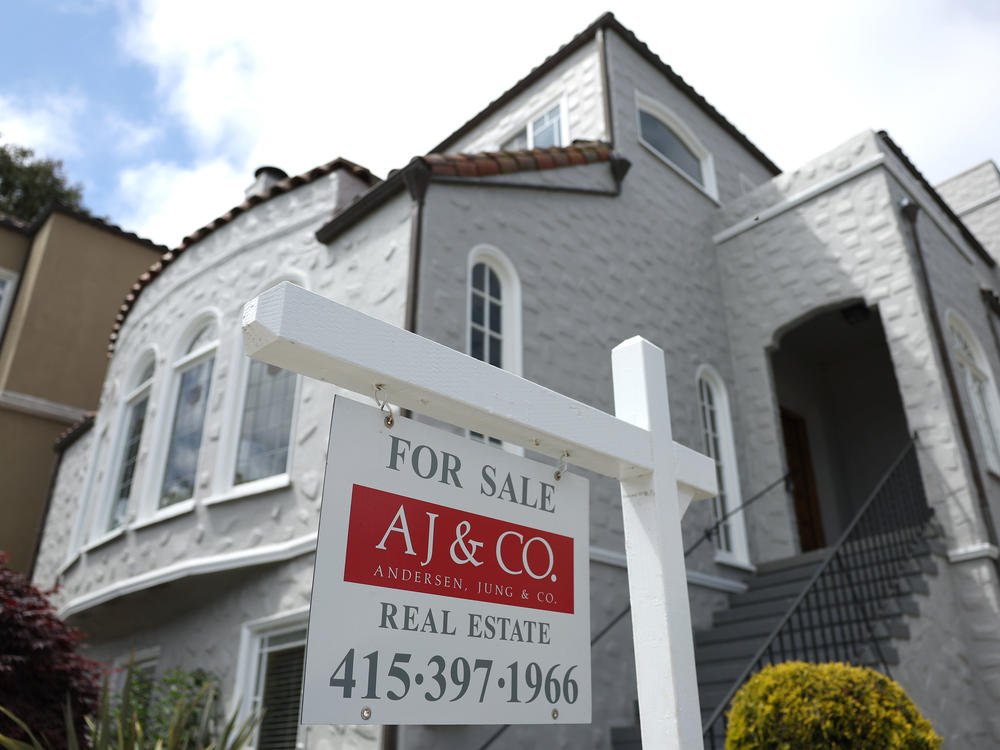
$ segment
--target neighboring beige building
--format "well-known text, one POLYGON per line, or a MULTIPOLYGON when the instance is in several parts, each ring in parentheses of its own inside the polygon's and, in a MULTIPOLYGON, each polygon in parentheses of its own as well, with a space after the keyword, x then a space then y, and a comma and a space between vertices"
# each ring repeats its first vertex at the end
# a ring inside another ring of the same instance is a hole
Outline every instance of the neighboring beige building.
POLYGON ((4 521, 0 526, 0 549, 9 553, 11 567, 23 571, 30 569, 57 455, 53 448, 58 436, 97 405, 107 364, 106 337, 125 292, 165 248, 77 210, 57 205, 30 226, 0 214, 0 462, 4 478, 0 501, 4 521))

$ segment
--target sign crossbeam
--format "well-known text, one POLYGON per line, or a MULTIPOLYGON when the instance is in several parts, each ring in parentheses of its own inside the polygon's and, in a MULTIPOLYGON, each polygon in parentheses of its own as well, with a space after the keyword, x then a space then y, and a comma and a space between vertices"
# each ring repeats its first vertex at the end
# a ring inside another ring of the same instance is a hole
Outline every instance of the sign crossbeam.
MULTIPOLYGON (((246 304, 243 315, 244 345, 248 356, 363 394, 371 394, 373 383, 383 384, 392 403, 559 459, 568 450, 570 464, 621 480, 639 477, 653 470, 653 458, 648 431, 540 385, 305 290, 289 282, 283 282, 246 304)), ((697 500, 714 496, 716 488, 715 464, 710 458, 676 442, 672 446, 677 481, 697 500)))

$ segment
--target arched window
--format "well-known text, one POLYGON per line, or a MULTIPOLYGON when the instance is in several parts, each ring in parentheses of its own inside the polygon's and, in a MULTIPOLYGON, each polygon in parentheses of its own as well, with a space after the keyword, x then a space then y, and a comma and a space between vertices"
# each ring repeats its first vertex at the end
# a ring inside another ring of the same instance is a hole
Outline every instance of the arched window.
POLYGON ((470 253, 468 278, 469 300, 467 345, 470 356, 516 373, 521 374, 521 341, 520 284, 513 266, 504 254, 492 247, 479 246, 470 253))
POLYGON ((190 338, 183 352, 174 363, 175 398, 171 430, 159 502, 160 509, 193 497, 199 456, 218 335, 216 322, 213 320, 202 324, 190 338))
POLYGON ((112 484, 108 515, 102 531, 109 532, 119 527, 124 523, 133 484, 155 367, 155 358, 151 355, 137 370, 137 375, 132 379, 130 391, 124 397, 124 412, 121 430, 122 438, 117 450, 114 468, 110 474, 112 484))
POLYGON ((726 389, 721 378, 713 368, 705 365, 699 368, 696 378, 705 451, 715 462, 719 494, 713 499, 713 517, 716 522, 721 521, 715 539, 717 561, 746 565, 750 564, 744 519, 742 511, 728 515, 742 504, 732 425, 726 389))
POLYGON ((671 110, 661 103, 637 92, 636 97, 639 141, 662 160, 713 198, 718 199, 713 156, 690 129, 671 110))
POLYGON ((984 351, 965 320, 952 310, 947 315, 953 352, 961 378, 964 382, 973 416, 976 423, 987 467, 994 473, 1000 474, 1000 409, 995 380, 984 351))

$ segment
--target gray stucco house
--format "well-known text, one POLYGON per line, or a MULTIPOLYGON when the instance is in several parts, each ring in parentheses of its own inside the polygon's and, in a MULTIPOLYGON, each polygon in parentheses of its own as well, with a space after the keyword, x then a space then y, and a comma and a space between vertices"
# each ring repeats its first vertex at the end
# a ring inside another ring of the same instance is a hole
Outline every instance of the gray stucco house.
MULTIPOLYGON (((773 633, 781 631, 767 658, 848 658, 890 670, 953 748, 992 748, 1000 740, 1000 586, 996 524, 1000 514, 1000 275, 1000 171, 989 161, 933 188, 886 133, 866 132, 785 173, 609 13, 603 16, 432 150, 382 180, 343 158, 291 179, 272 167, 260 169, 244 203, 185 239, 138 280, 124 301, 109 346, 110 362, 97 415, 65 436, 34 573, 40 586, 59 582, 58 610, 89 634, 94 656, 115 663, 134 651, 150 670, 202 666, 220 676, 227 702, 270 709, 257 748, 479 748, 496 727, 299 727, 295 721, 333 386, 249 361, 242 353, 239 321, 243 302, 285 279, 597 407, 613 412, 609 352, 637 333, 666 350, 674 438, 715 458, 721 494, 690 509, 684 523, 703 715, 706 722, 773 633)), ((636 719, 633 639, 625 616, 593 646, 593 722, 590 726, 512 727, 490 746, 606 747, 625 742, 636 719)), ((591 484, 591 627, 595 634, 617 618, 629 602, 617 484, 595 477, 591 484)))

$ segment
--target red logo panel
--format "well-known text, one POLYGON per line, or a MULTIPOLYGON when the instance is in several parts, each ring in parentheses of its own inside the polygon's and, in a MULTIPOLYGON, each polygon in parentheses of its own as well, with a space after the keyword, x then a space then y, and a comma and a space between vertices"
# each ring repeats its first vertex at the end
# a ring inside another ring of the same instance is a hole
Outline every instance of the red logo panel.
POLYGON ((574 613, 573 538, 355 484, 352 493, 344 581, 564 613, 574 613))

